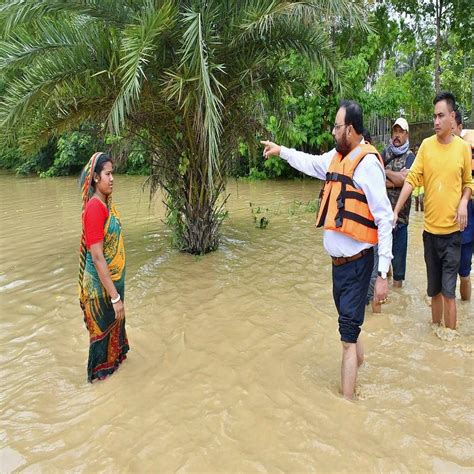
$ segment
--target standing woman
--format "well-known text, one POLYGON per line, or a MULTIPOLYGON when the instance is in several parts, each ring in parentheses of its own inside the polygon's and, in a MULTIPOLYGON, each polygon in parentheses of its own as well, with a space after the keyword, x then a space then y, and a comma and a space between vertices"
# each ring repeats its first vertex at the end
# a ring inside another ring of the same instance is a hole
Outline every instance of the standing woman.
POLYGON ((112 202, 111 196, 113 188, 113 167, 111 158, 107 154, 98 152, 93 155, 84 169, 81 176, 82 204, 82 234, 80 251, 79 287, 81 307, 84 313, 84 320, 90 335, 90 342, 88 366, 88 381, 92 383, 95 379, 103 379, 114 372, 125 358, 129 348, 125 327, 124 293, 125 285, 125 253, 120 218, 112 202))

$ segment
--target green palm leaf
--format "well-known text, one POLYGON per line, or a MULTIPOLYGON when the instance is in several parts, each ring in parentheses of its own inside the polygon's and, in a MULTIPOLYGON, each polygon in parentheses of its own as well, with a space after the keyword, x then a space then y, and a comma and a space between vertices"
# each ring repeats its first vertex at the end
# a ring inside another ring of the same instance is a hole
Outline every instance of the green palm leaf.
POLYGON ((118 133, 125 123, 126 116, 139 103, 142 84, 146 77, 144 69, 148 65, 159 48, 163 48, 163 43, 157 38, 164 33, 172 29, 177 13, 172 1, 168 1, 158 8, 154 2, 150 0, 136 18, 133 24, 126 29, 123 34, 120 65, 118 69, 122 84, 120 92, 112 107, 109 117, 109 123, 112 130, 118 133))

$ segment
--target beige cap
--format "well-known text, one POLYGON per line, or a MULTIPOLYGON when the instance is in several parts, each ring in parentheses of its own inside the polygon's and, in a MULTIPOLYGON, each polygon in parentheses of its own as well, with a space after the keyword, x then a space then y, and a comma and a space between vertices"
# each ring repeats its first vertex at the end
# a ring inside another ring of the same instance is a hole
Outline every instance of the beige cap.
POLYGON ((392 129, 397 125, 404 130, 408 132, 409 130, 409 126, 407 120, 401 117, 395 121, 395 122, 392 127, 392 129))

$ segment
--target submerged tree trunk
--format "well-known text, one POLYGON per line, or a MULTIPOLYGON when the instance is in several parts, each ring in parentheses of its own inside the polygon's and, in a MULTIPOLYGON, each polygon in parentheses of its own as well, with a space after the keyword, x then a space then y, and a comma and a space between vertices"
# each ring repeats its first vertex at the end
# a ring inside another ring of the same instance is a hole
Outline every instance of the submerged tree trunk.
POLYGON ((196 208, 194 203, 188 203, 188 210, 187 214, 183 216, 183 250, 191 254, 200 255, 216 250, 218 248, 220 235, 219 230, 220 226, 220 222, 210 202, 200 204, 196 208))
POLYGON ((166 205, 168 209, 166 223, 172 228, 174 245, 181 250, 196 255, 202 255, 218 249, 220 239, 220 226, 226 215, 224 208, 226 199, 221 199, 225 186, 225 180, 222 174, 216 174, 211 185, 207 175, 207 164, 202 156, 184 160, 186 164, 185 169, 181 169, 182 173, 177 183, 162 186, 168 191, 168 199, 166 205))

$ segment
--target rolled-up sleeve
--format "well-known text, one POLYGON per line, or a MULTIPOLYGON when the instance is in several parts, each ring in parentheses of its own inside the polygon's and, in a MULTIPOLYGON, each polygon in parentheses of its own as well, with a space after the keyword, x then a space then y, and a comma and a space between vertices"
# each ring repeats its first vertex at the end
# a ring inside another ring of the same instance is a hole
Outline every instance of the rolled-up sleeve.
POLYGON ((392 258, 392 231, 393 213, 391 205, 386 192, 385 181, 385 172, 375 155, 367 155, 362 161, 354 173, 354 181, 363 191, 367 199, 368 205, 378 229, 378 251, 379 259, 378 270, 382 272, 388 272, 392 258))
POLYGON ((413 188, 424 185, 423 184, 424 153, 423 142, 414 161, 407 176, 405 181, 410 184, 413 188))
POLYGON ((282 146, 281 148, 280 157, 289 163, 290 166, 305 174, 322 180, 326 180, 326 174, 334 154, 336 153, 335 149, 321 155, 314 155, 291 149, 282 146))
POLYGON ((466 150, 464 156, 464 162, 462 184, 462 190, 469 187, 474 195, 474 182, 472 178, 472 154, 471 147, 466 142, 466 150))

